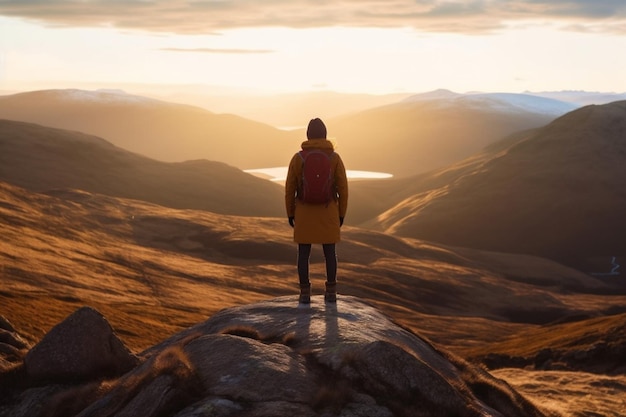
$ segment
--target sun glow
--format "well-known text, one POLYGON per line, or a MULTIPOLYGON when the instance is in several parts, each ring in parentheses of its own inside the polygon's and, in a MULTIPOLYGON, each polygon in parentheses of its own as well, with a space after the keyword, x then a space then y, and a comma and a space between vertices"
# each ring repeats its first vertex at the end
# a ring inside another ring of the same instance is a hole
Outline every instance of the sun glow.
POLYGON ((71 27, 43 26, 14 18, 0 17, 0 91, 72 87, 80 83, 108 84, 136 83, 158 85, 178 85, 201 84, 269 92, 328 90, 377 94, 397 92, 420 92, 442 87, 457 91, 507 91, 577 89, 596 91, 625 91, 626 85, 623 70, 626 66, 626 55, 613 52, 626 49, 626 36, 563 31, 549 25, 530 22, 518 23, 497 33, 467 35, 460 33, 428 33, 405 27, 368 28, 326 27, 296 29, 279 27, 235 28, 212 34, 160 34, 107 27, 71 27))

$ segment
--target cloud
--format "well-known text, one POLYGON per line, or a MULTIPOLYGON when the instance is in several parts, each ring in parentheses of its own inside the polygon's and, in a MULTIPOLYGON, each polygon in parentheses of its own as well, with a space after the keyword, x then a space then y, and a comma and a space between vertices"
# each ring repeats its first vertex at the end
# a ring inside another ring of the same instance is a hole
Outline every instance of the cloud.
POLYGON ((159 48, 163 51, 178 52, 207 53, 218 54, 258 54, 273 53, 273 50, 259 49, 236 49, 214 48, 177 48, 169 47, 167 48, 159 48))
POLYGON ((484 33, 502 28, 515 21, 539 20, 554 22, 569 30, 604 31, 626 33, 626 3, 622 0, 363 0, 340 0, 330 1, 308 0, 60 0, 0 0, 0 15, 29 19, 49 25, 74 26, 105 26, 154 32, 170 32, 184 34, 200 34, 215 33, 226 29, 277 26, 300 28, 332 26, 365 27, 411 27, 425 31, 465 33, 484 33))

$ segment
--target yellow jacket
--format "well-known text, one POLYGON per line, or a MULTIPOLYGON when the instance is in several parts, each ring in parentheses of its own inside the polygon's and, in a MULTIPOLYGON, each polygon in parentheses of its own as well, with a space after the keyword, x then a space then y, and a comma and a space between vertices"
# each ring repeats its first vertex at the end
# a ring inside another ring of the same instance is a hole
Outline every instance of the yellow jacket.
POLYGON ((341 157, 334 150, 333 143, 325 139, 311 139, 303 142, 301 146, 303 150, 310 149, 320 149, 331 155, 331 161, 334 178, 334 184, 338 197, 327 204, 305 204, 297 198, 298 190, 302 190, 302 180, 303 162, 298 153, 294 154, 290 162, 285 185, 285 200, 287 216, 295 218, 294 241, 298 243, 324 244, 329 243, 337 243, 340 239, 340 217, 345 217, 348 203, 348 183, 345 168, 341 157))

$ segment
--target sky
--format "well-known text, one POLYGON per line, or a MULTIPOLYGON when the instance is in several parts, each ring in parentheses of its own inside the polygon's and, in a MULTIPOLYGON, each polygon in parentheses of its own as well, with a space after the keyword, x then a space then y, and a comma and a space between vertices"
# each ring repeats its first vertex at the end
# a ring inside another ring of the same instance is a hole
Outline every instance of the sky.
POLYGON ((129 84, 183 86, 195 85, 265 92, 331 91, 374 94, 426 92, 443 87, 458 92, 511 92, 577 90, 626 93, 626 0, 613 0, 211 0, 0 0, 0 93, 55 88, 121 87, 129 84))

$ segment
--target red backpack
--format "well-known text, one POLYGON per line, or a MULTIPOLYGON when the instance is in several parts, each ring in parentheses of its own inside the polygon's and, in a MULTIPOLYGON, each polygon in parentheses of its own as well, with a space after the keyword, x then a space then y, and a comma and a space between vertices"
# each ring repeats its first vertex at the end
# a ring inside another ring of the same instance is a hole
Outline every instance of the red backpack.
POLYGON ((334 197, 334 181, 330 156, 325 151, 313 149, 314 150, 303 150, 298 153, 303 160, 302 179, 302 192, 298 194, 298 198, 302 201, 309 204, 328 204, 334 197))

